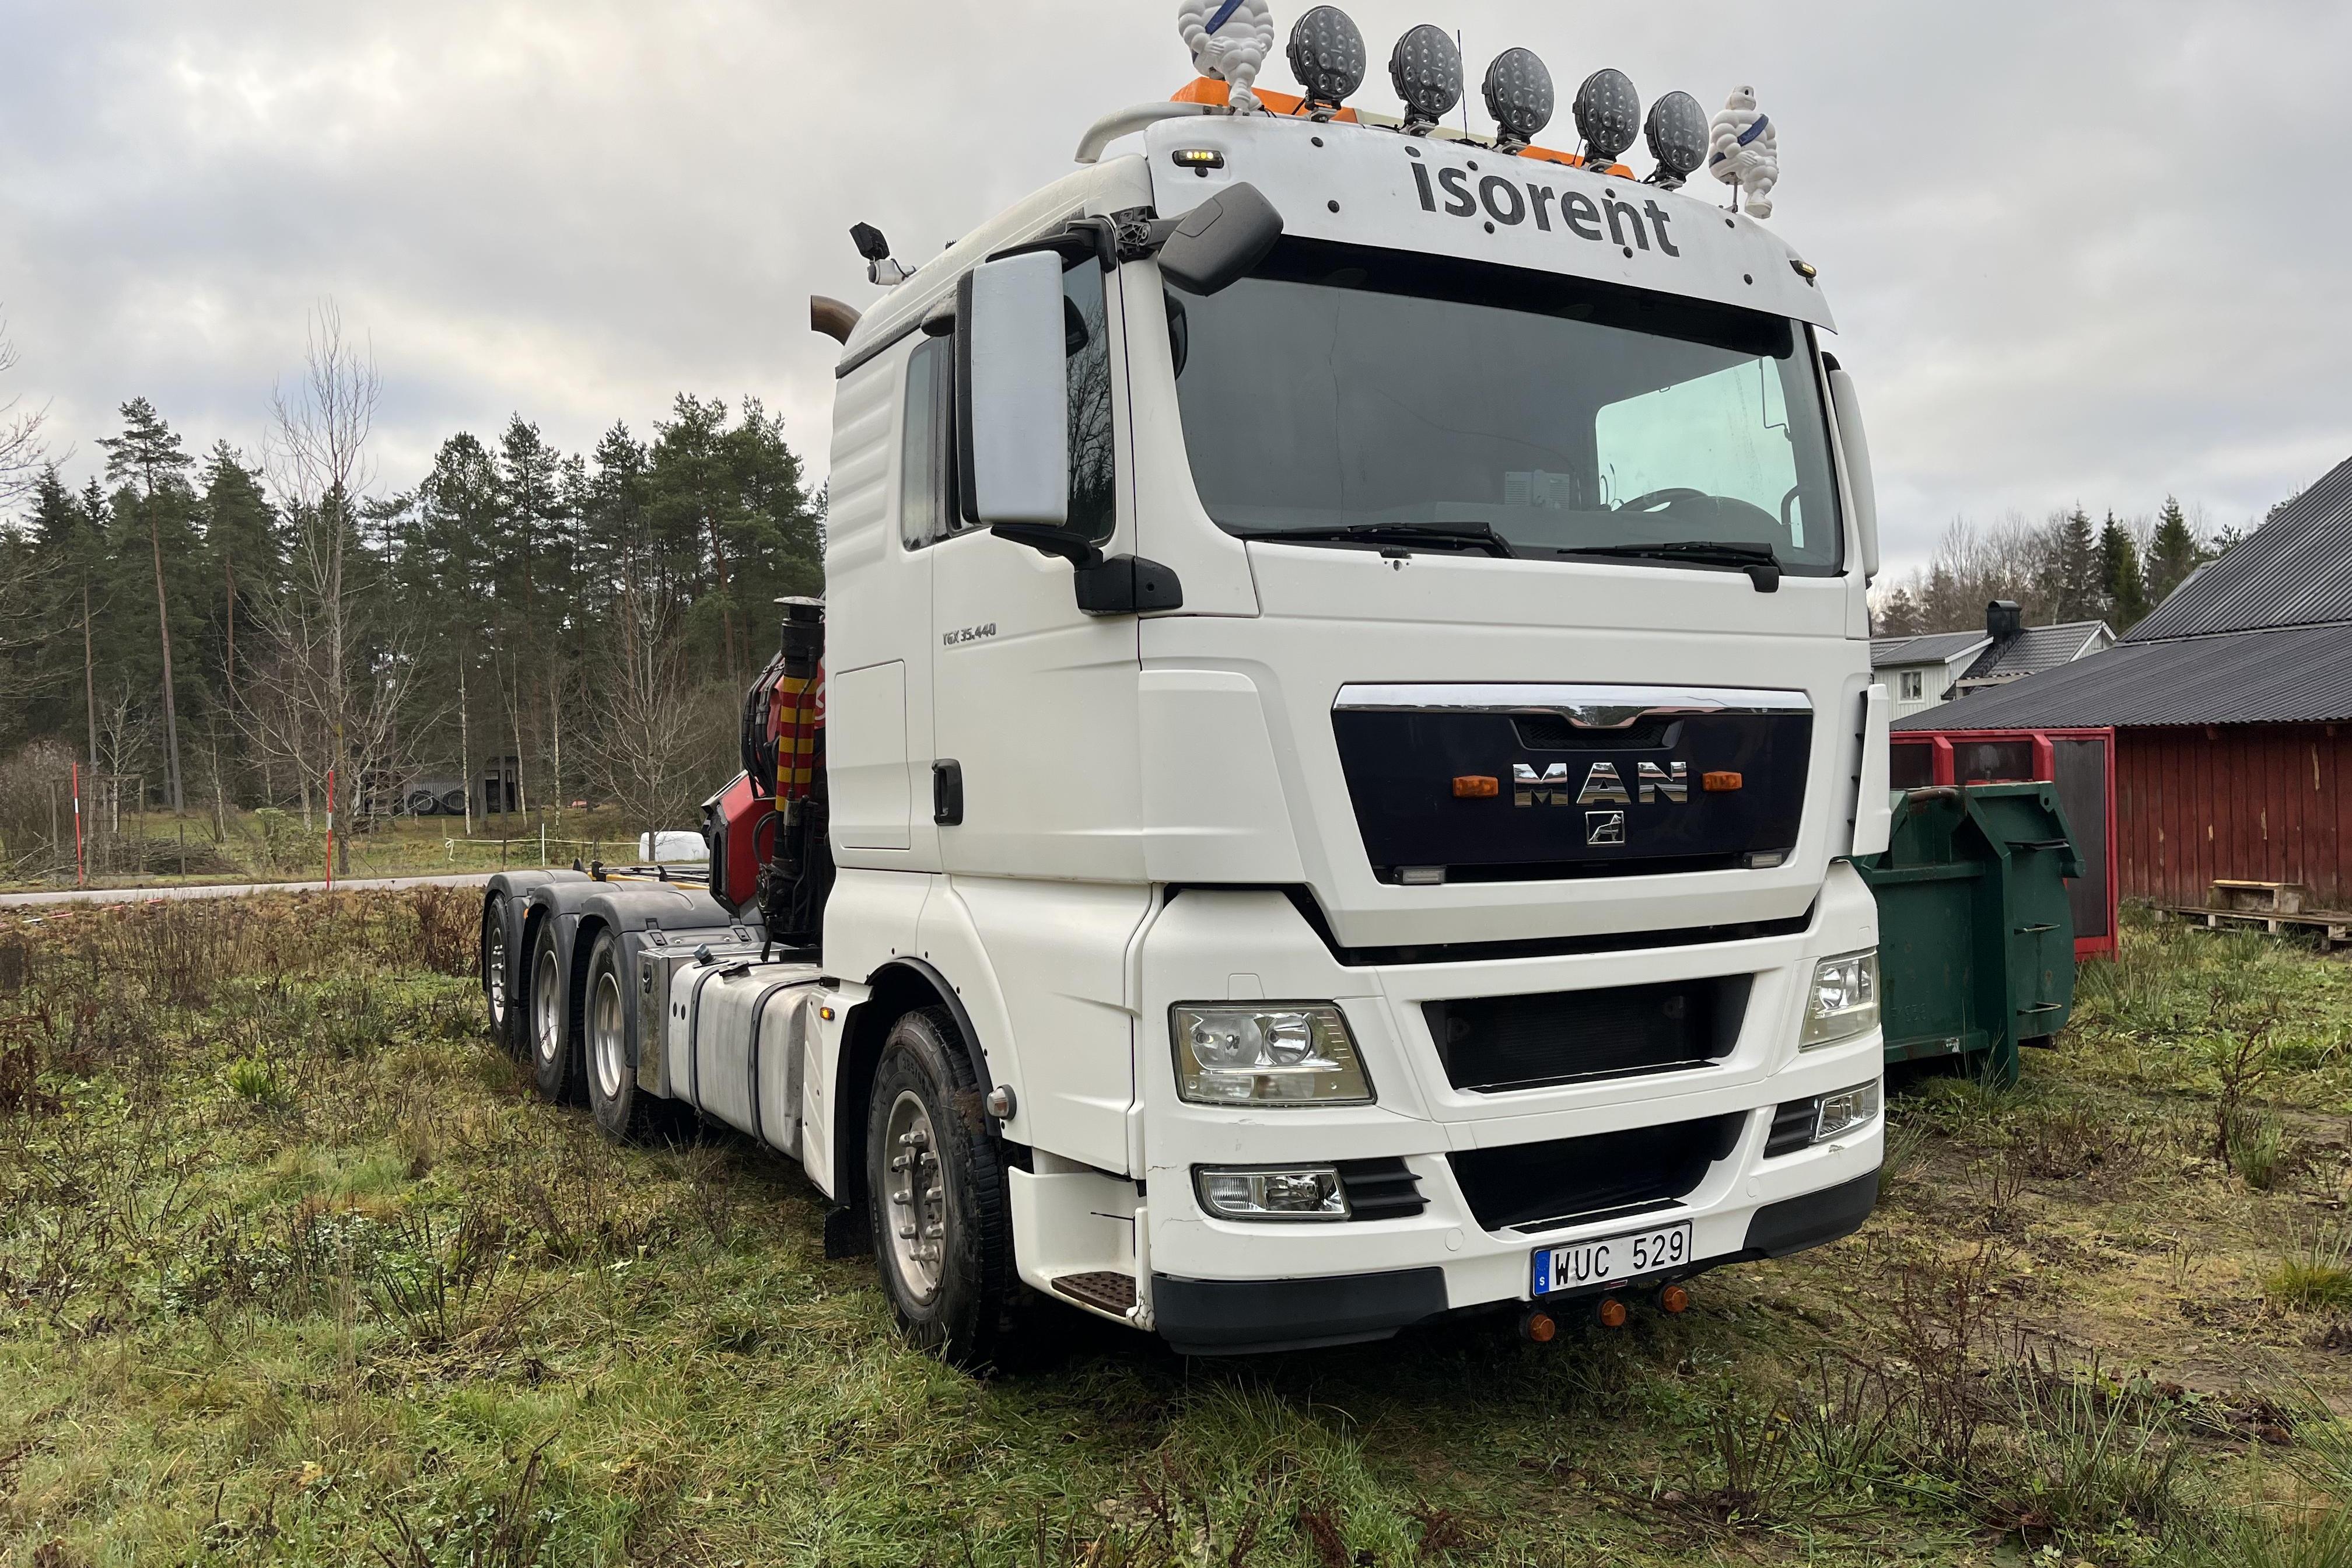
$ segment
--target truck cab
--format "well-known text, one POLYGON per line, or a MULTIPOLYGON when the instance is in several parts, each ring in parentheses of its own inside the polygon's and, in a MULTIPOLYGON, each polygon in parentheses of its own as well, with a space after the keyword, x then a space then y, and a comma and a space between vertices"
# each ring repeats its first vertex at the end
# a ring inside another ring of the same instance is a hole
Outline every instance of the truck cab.
MULTIPOLYGON (((1617 165, 1339 117, 1327 105, 1233 113, 1205 84, 1090 132, 1078 168, 959 240, 854 320, 841 310, 824 614, 824 837, 832 870, 815 946, 781 952, 739 899, 654 951, 624 913, 597 916, 613 949, 614 1059, 630 1095, 683 1100, 793 1154, 840 1208, 828 1242, 872 1251, 902 1325, 959 1361, 996 1359, 1037 1293, 1208 1354, 1360 1342, 1449 1314, 1651 1296, 1715 1266, 1792 1253, 1852 1232, 1874 1205, 1882 1144, 1874 899, 1847 861, 1885 845, 1885 694, 1870 682, 1864 594, 1877 549, 1860 420, 1816 269, 1759 223, 1617 165)), ((556 1047, 594 1058, 593 988, 572 935, 554 963, 580 1001, 552 1005, 556 1047)), ((529 962, 530 907, 557 932, 586 893, 509 889, 499 962, 529 962)))

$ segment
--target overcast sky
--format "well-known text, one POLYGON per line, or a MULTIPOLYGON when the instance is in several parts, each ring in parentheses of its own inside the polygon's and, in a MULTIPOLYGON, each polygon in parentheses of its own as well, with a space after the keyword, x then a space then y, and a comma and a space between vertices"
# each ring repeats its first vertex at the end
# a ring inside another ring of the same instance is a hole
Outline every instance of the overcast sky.
MULTIPOLYGON (((617 418, 646 435, 677 391, 764 398, 822 472, 834 348, 805 327, 811 291, 872 300, 845 230, 865 218, 917 260, 1068 165, 1079 132, 1103 110, 1168 93, 1191 75, 1170 1, 426 0, 330 5, 277 0, 0 0, 0 304, 23 361, 0 393, 43 404, 76 479, 90 470, 121 401, 143 394, 199 448, 219 436, 257 450, 271 386, 299 366, 307 307, 328 295, 371 341, 386 388, 378 453, 385 487, 413 483, 443 436, 524 414, 565 448, 584 449, 617 418)), ((1382 63, 1396 35, 1424 19, 1462 29, 1473 79, 1503 47, 1535 47, 1568 93, 1600 64, 1625 68, 1647 98, 1683 87, 1713 110, 1732 84, 1751 81, 1780 128, 1784 173, 1772 225, 1820 266, 1867 403, 1891 559, 1920 559, 1946 521, 2072 504, 2147 512, 2169 490, 2239 523, 2352 452, 2352 198, 2339 190, 2352 8, 2336 0, 1972 0, 1972 4, 1350 0, 1375 63, 1362 102, 1391 109, 1382 63)), ((1283 33, 1304 5, 1274 0, 1283 33)), ((1278 58, 1261 79, 1293 85, 1278 58)))

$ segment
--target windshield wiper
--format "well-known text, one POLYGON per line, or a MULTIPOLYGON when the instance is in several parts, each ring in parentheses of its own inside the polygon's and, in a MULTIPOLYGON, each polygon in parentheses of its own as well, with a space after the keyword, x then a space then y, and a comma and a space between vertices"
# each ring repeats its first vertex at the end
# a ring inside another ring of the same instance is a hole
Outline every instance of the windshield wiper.
POLYGON ((1681 541, 1656 543, 1562 547, 1558 552, 1560 555, 1654 560, 1679 563, 1727 566, 1745 571, 1759 593, 1776 593, 1783 571, 1770 544, 1746 542, 1681 541))
POLYGON ((1500 558, 1516 558, 1516 551, 1488 525, 1473 523, 1457 524, 1388 523, 1374 522, 1338 527, 1234 531, 1246 540, 1357 541, 1408 546, 1445 547, 1476 549, 1500 558))

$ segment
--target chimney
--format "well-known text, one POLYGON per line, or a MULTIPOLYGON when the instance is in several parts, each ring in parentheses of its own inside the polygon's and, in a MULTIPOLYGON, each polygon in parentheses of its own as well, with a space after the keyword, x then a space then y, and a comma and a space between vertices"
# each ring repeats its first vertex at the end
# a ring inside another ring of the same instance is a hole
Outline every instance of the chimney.
POLYGON ((1995 600, 1989 603, 1986 608, 1986 630, 1996 642, 2007 641, 2020 636, 2023 628, 2021 607, 2015 601, 1995 600))

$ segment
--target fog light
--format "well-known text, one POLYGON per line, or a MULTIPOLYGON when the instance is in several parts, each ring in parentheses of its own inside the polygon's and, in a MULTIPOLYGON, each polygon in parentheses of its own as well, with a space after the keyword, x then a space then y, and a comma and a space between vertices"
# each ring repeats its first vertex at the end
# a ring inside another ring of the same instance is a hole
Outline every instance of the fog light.
POLYGON ((1196 1186, 1203 1208, 1217 1217, 1238 1220, 1324 1221, 1348 1219, 1349 1210, 1335 1167, 1279 1167, 1262 1169, 1202 1169, 1197 1173, 1196 1186))
POLYGON ((1813 1142, 1823 1142, 1871 1122, 1879 1115, 1882 1103, 1882 1080, 1876 1079, 1822 1097, 1813 1142))

